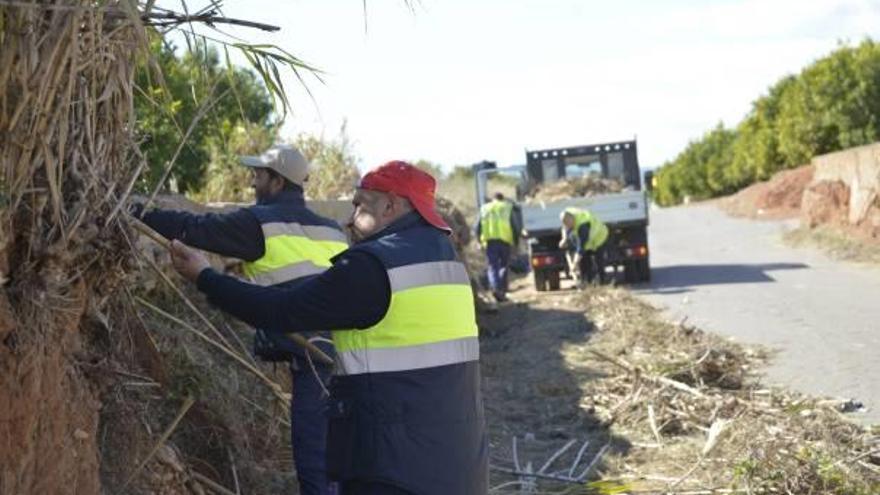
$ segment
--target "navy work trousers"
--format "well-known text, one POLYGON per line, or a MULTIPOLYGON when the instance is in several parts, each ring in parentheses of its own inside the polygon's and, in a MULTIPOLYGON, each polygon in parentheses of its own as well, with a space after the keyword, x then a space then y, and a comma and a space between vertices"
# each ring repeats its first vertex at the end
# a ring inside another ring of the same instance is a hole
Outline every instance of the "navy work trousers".
POLYGON ((583 252, 581 257, 580 264, 581 275, 586 283, 591 283, 597 278, 601 284, 607 283, 606 264, 607 253, 604 244, 596 249, 583 252))
POLYGON ((508 289, 508 268, 511 252, 511 245, 499 240, 489 240, 486 247, 486 254, 488 265, 488 277, 490 288, 496 299, 504 299, 508 289))
POLYGON ((305 359, 295 358, 298 362, 291 370, 293 380, 291 409, 292 443, 294 462, 301 495, 337 495, 334 485, 328 482, 326 468, 327 421, 326 412, 328 398, 318 380, 319 376, 326 387, 332 372, 331 367, 315 363, 315 367, 318 377, 305 359))

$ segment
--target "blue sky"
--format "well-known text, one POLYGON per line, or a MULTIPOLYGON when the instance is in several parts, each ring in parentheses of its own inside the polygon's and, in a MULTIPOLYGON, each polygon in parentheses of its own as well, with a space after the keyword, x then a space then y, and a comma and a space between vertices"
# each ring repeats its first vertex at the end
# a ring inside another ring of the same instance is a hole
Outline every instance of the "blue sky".
POLYGON ((225 15, 273 24, 283 28, 274 34, 238 29, 223 29, 251 41, 277 44, 325 71, 325 84, 310 81, 314 102, 290 76, 287 84, 295 110, 282 131, 286 137, 302 131, 333 136, 345 118, 363 169, 391 159, 428 159, 448 167, 489 159, 504 164, 522 163, 525 149, 573 145, 638 137, 640 161, 644 167, 658 166, 719 121, 734 125, 748 112, 750 103, 780 77, 796 71, 845 42, 855 43, 868 36, 880 39, 880 0, 620 1, 564 0, 421 0, 410 10, 402 0, 367 0, 366 22, 361 0, 225 1, 225 15))

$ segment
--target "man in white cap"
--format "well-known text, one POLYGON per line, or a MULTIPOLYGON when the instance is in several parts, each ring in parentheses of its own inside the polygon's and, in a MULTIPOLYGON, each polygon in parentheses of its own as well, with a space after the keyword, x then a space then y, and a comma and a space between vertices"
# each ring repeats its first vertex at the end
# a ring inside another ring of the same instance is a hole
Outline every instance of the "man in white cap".
MULTIPOLYGON (((252 168, 256 205, 223 214, 211 213, 198 215, 180 211, 152 210, 143 213, 142 221, 169 239, 178 239, 191 246, 222 255, 244 260, 244 273, 255 284, 264 286, 295 287, 320 274, 330 267, 332 258, 347 248, 346 238, 337 223, 312 212, 305 205, 303 187, 309 173, 308 162, 298 150, 288 145, 275 145, 260 156, 241 157, 241 164, 252 168)), ((333 493, 326 476, 326 399, 321 381, 326 383, 332 372, 331 368, 315 360, 310 363, 307 355, 279 332, 256 330, 254 346, 254 353, 263 360, 289 362, 293 380, 293 395, 291 411, 293 454, 301 495, 321 495, 333 493)), ((316 337, 315 342, 326 354, 334 355, 328 341, 316 337)), ((133 212, 138 217, 142 209, 135 206, 133 212)))

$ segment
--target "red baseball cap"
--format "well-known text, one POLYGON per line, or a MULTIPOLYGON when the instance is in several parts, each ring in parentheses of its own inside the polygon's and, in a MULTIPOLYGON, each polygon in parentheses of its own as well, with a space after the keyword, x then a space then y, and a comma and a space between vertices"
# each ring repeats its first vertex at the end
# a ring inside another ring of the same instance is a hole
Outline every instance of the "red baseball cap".
POLYGON ((407 199, 424 219, 433 226, 448 232, 453 231, 436 210, 435 201, 436 180, 429 174, 407 162, 394 160, 375 168, 361 178, 358 188, 394 194, 407 199))

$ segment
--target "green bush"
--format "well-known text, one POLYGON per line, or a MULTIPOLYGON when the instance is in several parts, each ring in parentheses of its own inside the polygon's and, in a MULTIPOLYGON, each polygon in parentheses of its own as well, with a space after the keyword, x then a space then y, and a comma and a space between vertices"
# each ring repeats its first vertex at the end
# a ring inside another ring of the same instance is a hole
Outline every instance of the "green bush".
POLYGON ((137 133, 142 137, 141 149, 147 159, 148 167, 138 185, 140 190, 145 191, 155 188, 168 164, 173 158, 191 123, 204 107, 203 116, 193 128, 185 145, 181 148, 168 182, 162 186, 182 193, 198 191, 202 187, 208 165, 213 159, 212 151, 218 144, 236 139, 234 135, 241 126, 259 127, 266 131, 274 130, 275 124, 272 120, 272 97, 254 73, 244 68, 229 66, 221 60, 216 50, 201 43, 195 43, 180 53, 156 35, 151 43, 152 61, 142 61, 137 71, 134 104, 137 133))

